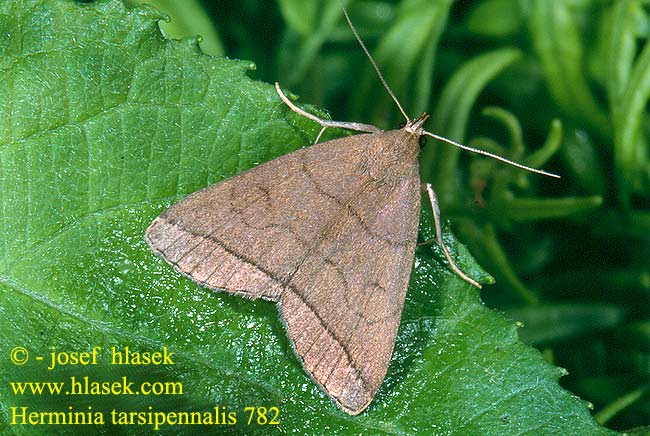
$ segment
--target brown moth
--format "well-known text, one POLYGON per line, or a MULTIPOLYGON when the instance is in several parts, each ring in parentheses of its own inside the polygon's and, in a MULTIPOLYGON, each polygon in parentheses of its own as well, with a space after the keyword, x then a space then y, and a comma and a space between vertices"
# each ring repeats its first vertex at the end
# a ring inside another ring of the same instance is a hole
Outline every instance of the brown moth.
MULTIPOLYGON (((294 348, 305 369, 342 410, 353 415, 359 414, 369 405, 385 377, 391 358, 410 276, 417 239, 421 188, 418 165, 419 139, 423 134, 447 141, 462 148, 468 148, 425 131, 422 126, 428 114, 411 121, 387 85, 344 10, 351 28, 407 122, 402 129, 385 132, 370 125, 322 120, 296 107, 276 86, 279 96, 293 110, 327 127, 341 127, 369 133, 346 137, 313 145, 283 156, 192 194, 159 215, 146 231, 145 238, 154 252, 195 281, 211 289, 276 302, 294 348)), ((434 191, 426 184, 436 224, 436 238, 454 271, 471 284, 481 287, 455 265, 441 238, 439 211, 434 191)), ((469 149, 520 166, 480 150, 469 149)))

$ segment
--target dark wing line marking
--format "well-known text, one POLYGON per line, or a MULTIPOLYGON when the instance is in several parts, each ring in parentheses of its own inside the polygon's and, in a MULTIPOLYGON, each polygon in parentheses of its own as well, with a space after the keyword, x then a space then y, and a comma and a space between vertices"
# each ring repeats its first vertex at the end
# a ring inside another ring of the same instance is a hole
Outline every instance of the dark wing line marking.
MULTIPOLYGON (((302 165, 303 170, 318 193, 334 201, 342 209, 347 209, 352 217, 356 218, 365 231, 374 238, 390 245, 399 247, 406 246, 413 241, 409 239, 401 240, 396 240, 377 233, 368 225, 360 214, 350 205, 351 201, 343 202, 338 198, 325 192, 315 181, 314 177, 311 174, 306 166, 305 162, 303 160, 302 165)), ((362 188, 349 197, 352 199, 364 189, 362 188)))
MULTIPOLYGON (((225 251, 233 256, 243 263, 250 265, 277 282, 298 296, 303 304, 312 312, 324 331, 326 331, 341 347, 350 365, 358 374, 364 386, 368 386, 368 382, 364 377, 355 363, 347 348, 339 337, 327 328, 324 321, 309 302, 305 298, 299 290, 290 284, 284 282, 281 278, 277 277, 271 272, 260 266, 250 259, 241 255, 228 247, 221 241, 215 237, 198 234, 182 227, 177 223, 165 218, 171 224, 177 227, 181 230, 193 236, 210 240, 219 246, 225 251)), ((163 253, 161 253, 167 261, 175 266, 180 270, 175 262, 171 262, 163 253)), ((304 361, 300 355, 300 359, 304 361)))

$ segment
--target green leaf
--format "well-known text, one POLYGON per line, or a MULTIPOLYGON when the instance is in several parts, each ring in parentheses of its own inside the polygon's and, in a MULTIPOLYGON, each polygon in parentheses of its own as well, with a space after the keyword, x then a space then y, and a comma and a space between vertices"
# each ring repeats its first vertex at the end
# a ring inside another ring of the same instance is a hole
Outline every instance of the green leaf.
POLYGON ((284 18, 288 25, 300 34, 306 36, 314 32, 317 18, 317 10, 318 2, 313 1, 291 0, 280 0, 279 5, 284 18))
MULTIPOLYGON (((463 141, 463 136, 465 132, 471 109, 479 93, 494 76, 518 59, 522 55, 517 49, 505 48, 481 55, 463 64, 454 74, 445 87, 434 111, 433 118, 432 131, 456 141, 463 141)), ((453 174, 457 168, 459 149, 445 144, 438 148, 431 144, 423 150, 421 161, 422 166, 421 171, 423 180, 431 180, 432 175, 436 175, 434 185, 443 203, 447 202, 457 190, 451 185, 454 181, 453 174)))
POLYGON ((497 283, 504 283, 510 288, 517 299, 528 304, 535 305, 540 302, 538 296, 525 285, 517 275, 512 264, 498 239, 497 233, 494 225, 490 224, 480 225, 467 218, 458 222, 460 232, 467 240, 467 244, 476 256, 481 258, 495 277, 497 283))
POLYGON ((160 22, 160 27, 163 32, 168 38, 179 39, 200 36, 199 46, 204 53, 216 56, 220 56, 224 55, 224 50, 218 34, 205 10, 203 9, 199 0, 185 0, 181 2, 172 0, 128 0, 124 3, 131 6, 142 4, 148 4, 153 6, 162 12, 168 15, 168 19, 164 21, 160 22))
MULTIPOLYGON (((405 0, 399 5, 394 22, 381 38, 374 55, 390 87, 401 90, 397 97, 404 108, 413 117, 428 109, 429 97, 431 92, 436 52, 442 32, 445 27, 452 1, 446 0, 434 2, 427 0, 405 0)), ((355 107, 372 107, 371 111, 366 115, 372 119, 386 119, 386 112, 398 114, 400 122, 404 120, 396 110, 395 105, 381 85, 374 70, 368 68, 366 75, 362 78, 359 91, 355 95, 355 107)))
POLYGON ((309 69, 312 65, 321 48, 343 15, 339 1, 323 0, 318 2, 310 7, 306 3, 298 8, 292 1, 286 0, 281 3, 282 10, 289 23, 301 33, 304 38, 301 42, 297 52, 296 56, 291 57, 293 63, 288 77, 282 79, 288 85, 292 85, 300 81, 305 80, 309 69), (296 14, 309 14, 303 17, 303 25, 298 25, 293 23, 298 19, 296 14), (317 6, 321 6, 318 16, 313 9, 317 6), (307 32, 310 28, 311 32, 307 32))
MULTIPOLYGON (((650 97, 650 77, 648 73, 650 69, 650 44, 646 41, 638 57, 630 69, 618 68, 610 90, 614 94, 612 114, 613 113, 615 130, 614 135, 614 151, 619 189, 619 197, 624 205, 628 206, 630 193, 637 192, 641 195, 646 195, 650 186, 648 175, 650 171, 650 154, 647 149, 648 136, 645 130, 645 121, 647 117, 647 104, 650 97)), ((615 30, 612 35, 618 39, 624 40, 629 38, 615 30)), ((621 59, 621 62, 630 61, 628 53, 628 59, 621 59)))
POLYGON ((518 2, 509 0, 487 0, 479 3, 472 9, 466 21, 466 25, 469 31, 481 36, 496 38, 504 38, 514 35, 522 25, 522 13, 518 2))
POLYGON ((646 395, 650 387, 646 385, 640 388, 634 390, 619 398, 614 402, 610 404, 599 412, 595 417, 598 421, 603 424, 607 422, 624 409, 633 404, 646 395))
POLYGON ((588 304, 547 304, 543 305, 530 306, 508 310, 507 316, 514 321, 523 322, 523 327, 520 331, 519 336, 522 341, 532 344, 546 343, 575 337, 581 334, 587 333, 595 329, 607 329, 620 324, 625 314, 621 308, 609 305, 588 304))
MULTIPOLYGON (((343 414, 314 386, 295 357, 273 304, 211 292, 184 278, 152 254, 141 237, 155 215, 186 194, 309 143, 317 134, 317 127, 285 109, 270 85, 250 80, 245 74, 251 63, 207 57, 190 41, 168 41, 161 37, 155 21, 161 17, 148 8, 127 11, 117 0, 81 4, 67 0, 8 0, 0 4, 0 87, 0 359, 0 430, 5 434, 23 435, 134 434, 304 434, 353 435, 433 434, 613 434, 593 421, 584 403, 558 386, 563 371, 546 363, 538 352, 519 342, 513 324, 481 304, 478 292, 447 270, 437 247, 422 247, 417 257, 394 357, 388 376, 369 410, 357 418, 343 414), (165 395, 17 395, 15 382, 64 382, 67 390, 73 389, 71 377, 100 381, 161 382, 184 392, 165 395), (28 412, 62 412, 104 413, 107 425, 15 424, 23 408, 28 412), (157 433, 155 419, 170 418, 172 412, 215 411, 237 413, 237 424, 195 426, 161 423, 157 433), (111 365, 112 348, 172 352, 174 365, 111 365), (280 426, 247 424, 246 406, 279 407, 280 426), (100 346, 97 364, 64 364, 72 352, 89 352, 100 346), (131 422, 110 423, 113 410, 143 413, 131 422), (30 359, 21 366, 8 360, 15 347, 25 347, 30 359), (53 351, 63 359, 52 371, 46 370, 53 351)), ((486 278, 461 245, 445 234, 460 265, 486 278)))
POLYGON ((570 1, 566 0, 550 2, 543 0, 534 0, 529 25, 536 53, 540 60, 549 90, 562 109, 568 114, 578 119, 583 119, 604 136, 609 130, 608 120, 598 105, 588 85, 583 68, 584 49, 577 18, 570 1))
POLYGON ((525 148, 524 145, 523 137, 520 123, 514 115, 503 108, 493 106, 487 107, 482 110, 482 116, 490 117, 502 123, 508 130, 510 138, 510 153, 513 159, 519 159, 523 153, 525 148))
POLYGON ((568 129, 568 131, 564 136, 565 140, 563 145, 560 149, 560 153, 563 161, 570 170, 569 173, 581 188, 591 194, 605 194, 608 176, 598 155, 594 140, 584 130, 568 129))
POLYGON ((607 39, 608 52, 606 54, 609 59, 606 65, 609 69, 607 76, 607 88, 611 104, 615 110, 620 103, 620 99, 631 72, 636 52, 636 39, 639 33, 637 24, 644 15, 641 2, 632 0, 622 0, 614 4, 608 24, 609 24, 608 32, 604 34, 607 39))
POLYGON ((508 220, 519 221, 533 221, 541 219, 546 219, 563 217, 586 213, 594 210, 601 206, 603 201, 601 196, 591 196, 589 197, 538 198, 510 198, 506 201, 507 205, 504 208, 508 220))
POLYGON ((551 124, 551 127, 547 138, 543 146, 527 157, 526 162, 527 165, 535 168, 540 168, 561 148, 562 142, 562 124, 558 119, 554 119, 551 124))

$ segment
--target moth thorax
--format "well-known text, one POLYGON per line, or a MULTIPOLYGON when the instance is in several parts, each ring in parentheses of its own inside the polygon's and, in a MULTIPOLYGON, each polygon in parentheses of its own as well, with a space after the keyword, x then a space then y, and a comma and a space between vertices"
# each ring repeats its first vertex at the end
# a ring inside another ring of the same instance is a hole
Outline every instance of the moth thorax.
POLYGON ((418 136, 403 129, 377 133, 372 135, 373 145, 369 148, 368 161, 368 170, 371 176, 377 180, 384 179, 387 181, 393 179, 397 180, 410 175, 412 171, 417 171, 419 149, 418 136))

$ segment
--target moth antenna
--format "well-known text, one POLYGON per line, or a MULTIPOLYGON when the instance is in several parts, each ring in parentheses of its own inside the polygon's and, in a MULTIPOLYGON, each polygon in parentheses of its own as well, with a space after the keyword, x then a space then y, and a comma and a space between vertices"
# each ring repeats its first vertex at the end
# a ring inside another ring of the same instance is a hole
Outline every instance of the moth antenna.
POLYGON ((532 168, 507 159, 495 154, 479 149, 467 146, 446 138, 424 130, 422 130, 421 133, 465 150, 471 152, 487 156, 495 159, 515 167, 543 175, 555 178, 561 178, 560 176, 555 174, 538 169, 532 168))
POLYGON ((375 126, 361 123, 335 121, 325 120, 307 112, 293 104, 289 98, 282 91, 278 82, 275 82, 275 87, 278 94, 282 101, 293 111, 307 118, 320 124, 322 128, 317 138, 318 141, 325 129, 329 127, 347 129, 361 132, 374 133, 383 131, 375 126))
POLYGON ((384 87, 391 97, 396 104, 399 110, 404 117, 407 124, 411 121, 395 95, 389 86, 387 82, 383 76, 374 59, 360 37, 348 14, 346 9, 341 1, 340 3, 345 17, 355 37, 371 63, 378 76, 384 87))

